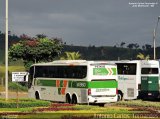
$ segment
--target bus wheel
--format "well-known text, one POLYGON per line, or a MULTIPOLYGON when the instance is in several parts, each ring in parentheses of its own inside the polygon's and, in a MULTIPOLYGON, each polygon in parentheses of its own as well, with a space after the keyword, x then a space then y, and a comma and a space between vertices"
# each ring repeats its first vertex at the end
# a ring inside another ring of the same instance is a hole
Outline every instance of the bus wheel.
POLYGON ((116 100, 121 101, 122 101, 123 97, 123 93, 120 91, 118 91, 118 99, 116 100))
POLYGON ((99 105, 100 107, 104 107, 105 104, 104 103, 100 103, 99 105))
POLYGON ((69 104, 71 103, 71 99, 69 94, 67 94, 66 97, 66 103, 70 103, 69 104))
POLYGON ((38 101, 40 99, 39 94, 37 91, 35 94, 35 97, 38 101))
POLYGON ((72 96, 72 104, 77 104, 77 98, 75 94, 72 96))

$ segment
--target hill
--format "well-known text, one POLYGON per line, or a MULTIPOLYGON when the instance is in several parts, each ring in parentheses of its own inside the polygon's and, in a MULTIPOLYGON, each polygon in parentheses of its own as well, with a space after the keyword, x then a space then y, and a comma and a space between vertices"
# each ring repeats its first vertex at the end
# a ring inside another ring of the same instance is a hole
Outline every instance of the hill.
MULTIPOLYGON (((145 55, 150 55, 150 59, 153 59, 153 49, 150 44, 147 47, 147 44, 142 47, 142 49, 134 47, 127 47, 133 45, 131 46, 135 45, 132 43, 131 44, 127 44, 129 45, 125 48, 118 46, 103 46, 97 47, 93 45, 94 46, 80 46, 68 45, 64 44, 63 50, 62 53, 66 51, 75 52, 80 52, 78 53, 82 54, 83 59, 90 60, 116 60, 120 59, 122 60, 126 59, 131 60, 132 58, 132 60, 136 59, 137 54, 141 52, 142 53, 145 55)), ((3 64, 5 57, 4 59, 5 39, 5 34, 4 34, 0 32, 0 64, 3 64)), ((21 38, 15 35, 9 35, 9 47, 14 43, 18 42, 20 39, 21 38)), ((160 53, 158 52, 157 53, 157 57, 159 60, 160 56, 160 53)), ((157 47, 157 51, 159 51, 160 51, 160 47, 157 47)))
MULTIPOLYGON (((140 54, 140 52, 146 55, 149 54, 152 60, 153 55, 152 50, 153 50, 152 48, 150 49, 145 50, 139 49, 134 49, 118 47, 112 46, 114 47, 108 46, 103 46, 99 47, 91 46, 87 47, 81 46, 76 46, 64 45, 63 53, 64 51, 68 51, 73 52, 73 51, 78 52, 81 54, 82 54, 83 59, 90 60, 123 60, 127 59, 129 60, 133 60, 137 59, 136 57, 139 52, 140 54)), ((157 55, 160 56, 160 54, 157 55)))

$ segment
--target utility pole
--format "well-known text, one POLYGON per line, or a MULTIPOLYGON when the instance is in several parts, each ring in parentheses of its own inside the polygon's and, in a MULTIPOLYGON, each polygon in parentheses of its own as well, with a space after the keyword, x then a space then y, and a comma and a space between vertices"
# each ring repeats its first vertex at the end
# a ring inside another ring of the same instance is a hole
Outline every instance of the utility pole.
POLYGON ((8 0, 6 0, 6 13, 5 26, 5 99, 7 102, 8 98, 8 0))
POLYGON ((153 41, 154 53, 154 60, 156 60, 156 34, 158 26, 159 20, 160 20, 160 16, 158 16, 158 20, 155 28, 153 34, 153 41))

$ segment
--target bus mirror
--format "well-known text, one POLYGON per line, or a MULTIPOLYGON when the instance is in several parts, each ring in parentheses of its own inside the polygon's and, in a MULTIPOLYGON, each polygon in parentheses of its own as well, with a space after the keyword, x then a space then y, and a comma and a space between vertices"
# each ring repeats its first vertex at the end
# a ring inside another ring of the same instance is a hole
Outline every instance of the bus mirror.
POLYGON ((28 78, 29 74, 28 72, 24 77, 24 82, 28 82, 28 78))

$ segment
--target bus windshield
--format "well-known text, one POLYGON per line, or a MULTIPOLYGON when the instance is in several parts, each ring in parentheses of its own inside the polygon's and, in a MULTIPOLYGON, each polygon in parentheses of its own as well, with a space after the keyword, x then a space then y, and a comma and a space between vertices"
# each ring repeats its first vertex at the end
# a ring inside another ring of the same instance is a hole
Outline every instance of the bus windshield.
POLYGON ((137 67, 135 63, 117 63, 118 74, 127 75, 136 75, 136 67, 137 67))
POLYGON ((158 68, 142 68, 141 73, 142 74, 158 74, 158 68))

